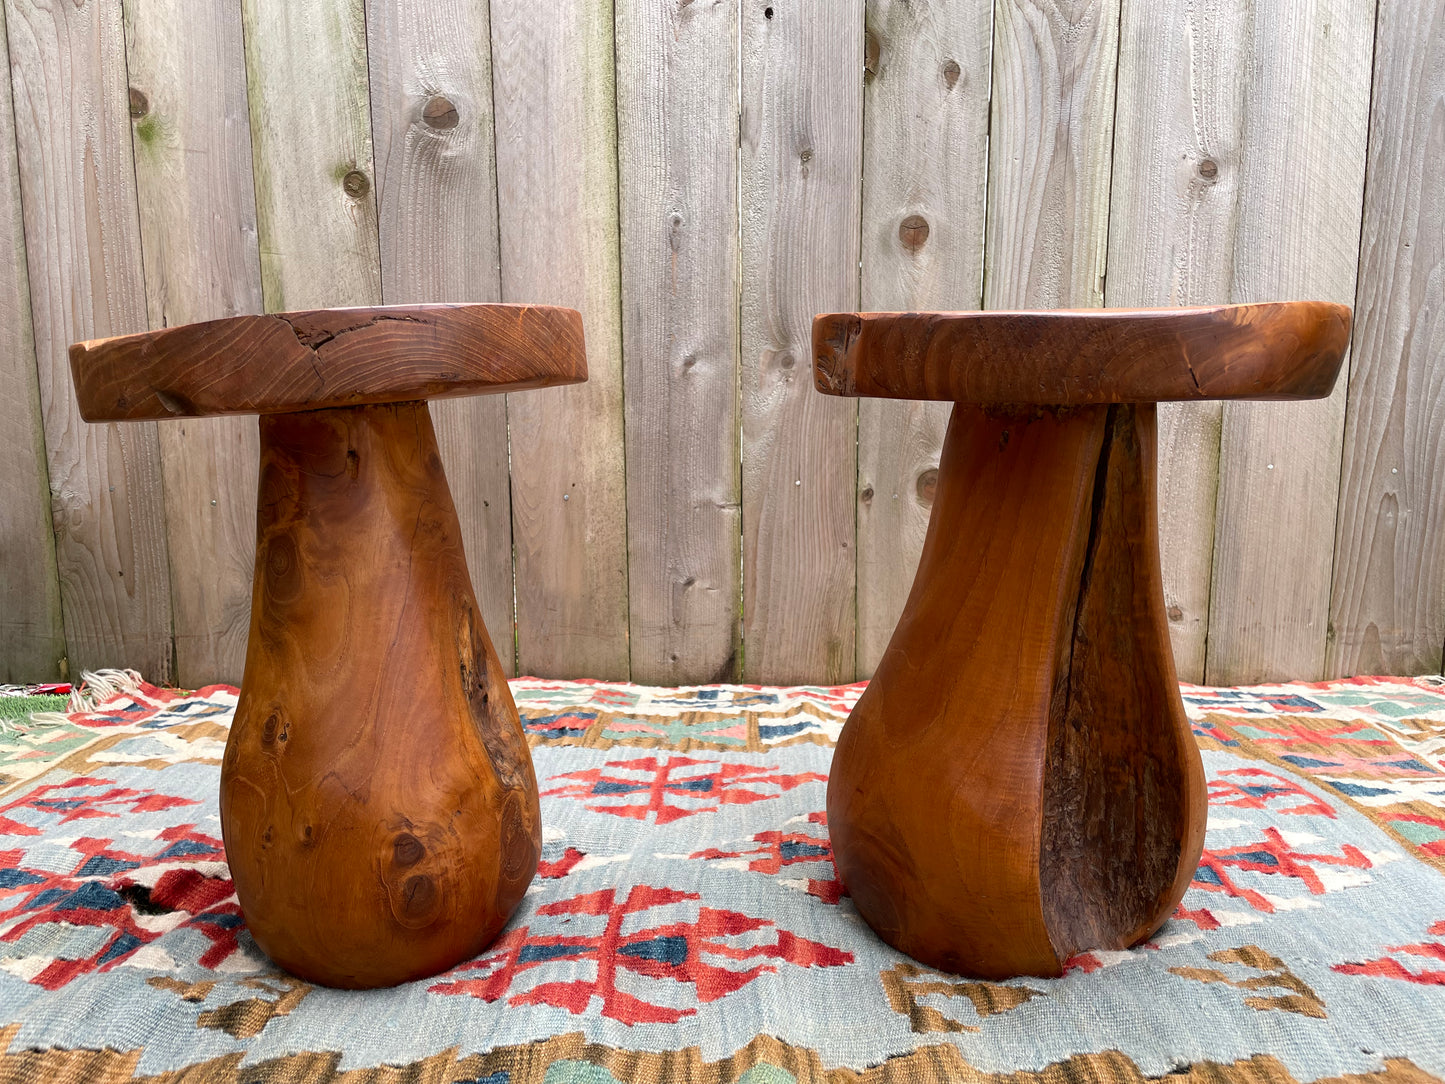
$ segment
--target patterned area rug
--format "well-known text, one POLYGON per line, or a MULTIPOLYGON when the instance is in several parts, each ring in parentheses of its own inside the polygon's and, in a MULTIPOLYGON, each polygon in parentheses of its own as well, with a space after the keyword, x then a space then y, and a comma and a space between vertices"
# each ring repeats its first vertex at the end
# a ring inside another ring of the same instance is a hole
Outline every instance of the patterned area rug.
POLYGON ((491 950, 439 977, 385 992, 349 993, 313 987, 274 970, 248 937, 229 882, 217 818, 217 776, 236 691, 216 686, 185 695, 145 686, 26 733, 0 733, 0 1082, 463 1081, 490 1084, 595 1084, 997 1081, 1111 1082, 1163 1077, 1213 1082, 1428 1081, 1445 1072, 1445 681, 1423 678, 1228 689, 1183 688, 1211 784, 1207 851, 1181 908, 1153 941, 1133 951, 1082 953, 1060 980, 971 981, 925 969, 881 944, 858 918, 832 867, 823 805, 832 744, 861 688, 650 687, 521 679, 512 685, 533 745, 546 828, 542 870, 516 918, 491 950))

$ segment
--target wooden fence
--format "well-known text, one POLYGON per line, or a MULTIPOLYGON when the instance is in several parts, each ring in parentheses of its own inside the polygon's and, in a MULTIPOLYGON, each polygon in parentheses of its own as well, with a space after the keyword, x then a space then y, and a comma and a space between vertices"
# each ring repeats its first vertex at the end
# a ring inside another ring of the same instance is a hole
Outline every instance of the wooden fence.
POLYGON ((947 406, 825 398, 811 389, 809 323, 817 310, 1153 305, 1319 297, 1358 306, 1348 382, 1313 404, 1197 404, 1160 408, 1166 598, 1182 677, 1219 683, 1440 669, 1445 625, 1445 8, 1431 0, 1205 0, 93 0, 3 0, 9 79, 0 95, 0 542, 0 678, 29 678, 119 664, 186 685, 240 677, 249 611, 257 440, 254 418, 90 427, 78 419, 64 352, 71 341, 246 312, 432 299, 566 303, 583 311, 592 379, 584 386, 433 405, 479 596, 502 656, 521 673, 674 681, 840 682, 871 673, 901 608, 926 527, 947 406))

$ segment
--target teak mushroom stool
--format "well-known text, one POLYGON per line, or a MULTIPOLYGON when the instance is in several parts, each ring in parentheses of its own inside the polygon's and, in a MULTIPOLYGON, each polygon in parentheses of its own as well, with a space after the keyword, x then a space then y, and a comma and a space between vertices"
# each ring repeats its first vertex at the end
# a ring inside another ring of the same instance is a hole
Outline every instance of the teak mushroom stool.
POLYGON ((383 986, 433 974, 484 949, 514 911, 534 873, 541 845, 536 779, 515 706, 474 597, 459 528, 425 399, 577 383, 587 379, 581 318, 573 309, 506 305, 425 306, 327 310, 232 318, 73 345, 70 358, 82 416, 93 422, 260 413, 261 462, 251 626, 242 688, 222 767, 220 809, 226 852, 242 911, 255 941, 275 962, 306 980, 339 987, 383 986))
POLYGON ((1350 309, 1324 303, 1282 303, 1181 310, 838 314, 817 316, 813 332, 816 389, 834 395, 953 401, 932 515, 914 584, 888 649, 838 739, 826 801, 838 871, 862 915, 885 941, 929 965, 985 978, 1061 974, 1063 961, 1083 948, 1126 949, 1152 934, 1178 905, 1200 857, 1207 814, 1203 767, 1182 707, 1168 638, 1158 550, 1155 486, 1155 403, 1162 400, 1319 398, 1330 392, 1348 342, 1350 309))

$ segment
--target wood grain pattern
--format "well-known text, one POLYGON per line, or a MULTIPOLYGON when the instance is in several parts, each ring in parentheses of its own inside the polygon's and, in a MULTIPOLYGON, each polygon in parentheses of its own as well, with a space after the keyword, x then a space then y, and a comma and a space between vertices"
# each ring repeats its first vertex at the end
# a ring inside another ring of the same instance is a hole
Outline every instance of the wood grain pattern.
POLYGON ((1063 959, 1083 947, 1121 949, 1149 935, 1174 910, 1198 861, 1207 809, 1203 773, 1174 682, 1158 570, 1153 500, 1153 406, 1091 406, 1070 410, 997 411, 957 405, 944 445, 937 500, 915 585, 887 653, 840 736, 828 785, 828 814, 835 859, 858 909, 885 941, 934 967, 991 978, 1061 974, 1063 959))
MULTIPOLYGON (((1238 230, 1231 301, 1308 297, 1350 304, 1355 296, 1373 39, 1372 7, 1343 0, 1311 0, 1288 9, 1260 6, 1250 11, 1247 101, 1270 105, 1249 110, 1246 126, 1249 153, 1241 165, 1238 230)), ((1216 528, 1205 678, 1211 685, 1323 676, 1346 387, 1342 380, 1330 398, 1311 405, 1226 404, 1223 415, 1216 528)))
POLYGON ((1445 180, 1439 165, 1445 158, 1445 10, 1438 5, 1381 5, 1379 9, 1355 336, 1345 433, 1325 673, 1420 673, 1440 671, 1445 641, 1445 444, 1438 435, 1445 430, 1445 217, 1445 180))
MULTIPOLYGON (((262 310, 240 8, 229 0, 126 0, 125 11, 132 133, 149 325, 161 328, 262 310)), ((178 683, 191 688, 215 682, 239 683, 244 664, 254 552, 254 493, 258 444, 254 421, 219 419, 159 427, 178 683)))
POLYGON ((740 502, 738 468, 737 175, 737 2, 708 4, 659 5, 648 0, 620 0, 616 7, 624 365, 627 387, 652 390, 626 396, 630 643, 632 680, 667 685, 696 681, 736 681, 740 676, 740 502))
POLYGON ((121 665, 140 668, 150 680, 164 682, 172 678, 171 604, 168 580, 159 449, 154 425, 90 427, 81 424, 65 359, 66 346, 73 340, 142 329, 146 318, 129 122, 123 34, 119 6, 96 1, 43 7, 26 0, 7 0, 6 12, 28 272, 69 670, 121 665))
POLYGON ((242 691, 222 768, 220 809, 228 859, 249 932, 276 963, 306 980, 349 988, 388 985, 437 973, 486 947, 519 902, 534 871, 542 842, 536 782, 518 715, 470 587, 458 524, 424 402, 265 416, 260 423, 262 455, 252 629, 242 691))
POLYGON ((985 253, 985 308, 1095 307, 1102 304, 1107 240, 1108 202, 1119 26, 1119 0, 998 0, 994 18, 989 204, 985 253))
POLYGON ((491 6, 493 73, 503 297, 510 300, 568 305, 582 311, 589 357, 587 386, 530 395, 509 402, 519 671, 561 677, 624 678, 628 675, 626 513, 623 426, 612 5, 574 0, 541 6, 523 0, 493 0, 491 6))
POLYGON ((545 387, 587 380, 581 316, 574 310, 536 305, 477 304, 358 307, 238 317, 73 344, 69 353, 82 415, 89 421, 153 419, 284 412, 545 387))
MULTIPOLYGON (((865 72, 863 153, 861 307, 869 311, 970 309, 981 305, 983 242, 987 176, 992 0, 932 0, 926 3, 874 0, 867 9, 870 68, 865 72)), ((939 404, 869 401, 859 404, 857 540, 857 677, 872 675, 904 606, 926 532, 949 409, 939 404)))
MULTIPOLYGON (((435 302, 493 302, 501 299, 492 102, 488 5, 470 0, 435 0, 425 4, 368 3, 366 20, 383 299, 389 304, 435 302)), ((499 396, 435 402, 430 408, 462 532, 469 568, 487 626, 496 634, 504 671, 514 674, 515 648, 506 400, 499 396)))
MULTIPOLYGON (((0 201, 5 207, 0 216, 0 384, 8 390, 0 400, 0 553, 4 554, 0 588, 0 682, 8 683, 59 678, 65 665, 65 646, 49 506, 50 502, 29 293, 9 78, 0 79, 0 201)), ((8 73, 4 8, 0 5, 0 56, 8 73)))
POLYGON ((377 304, 382 300, 370 129, 364 0, 242 0, 263 292, 267 311, 377 304))
MULTIPOLYGON (((1233 301, 1232 283, 1240 212, 1240 183, 1246 161, 1258 150, 1248 141, 1248 7, 1233 0, 1200 0, 1184 5, 1127 0, 1122 5, 1106 295, 1110 306, 1193 305, 1233 301)), ((1184 681, 1203 682, 1213 554, 1222 403, 1161 404, 1158 413, 1160 456, 1158 482, 1164 589, 1176 664, 1184 681)))
POLYGON ((817 390, 836 395, 938 400, 999 405, 1030 403, 1070 405, 1209 398, 1308 399, 1329 395, 1349 343, 1350 309, 1343 304, 1292 302, 1190 309, 931 313, 841 313, 820 315, 814 322, 814 367, 817 390))
POLYGON ((809 386, 810 324, 814 312, 856 307, 860 203, 863 34, 862 0, 775 0, 771 5, 745 4, 742 10, 742 454, 745 680, 766 683, 850 681, 855 669, 855 588, 856 408, 813 393, 809 386))

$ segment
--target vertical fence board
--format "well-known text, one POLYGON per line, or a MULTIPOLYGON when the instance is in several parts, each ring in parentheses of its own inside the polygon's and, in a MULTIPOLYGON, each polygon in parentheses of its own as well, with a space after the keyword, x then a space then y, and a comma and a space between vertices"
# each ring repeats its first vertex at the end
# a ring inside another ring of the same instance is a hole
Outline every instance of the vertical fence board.
POLYGON ((737 422, 737 46, 736 3, 672 7, 622 0, 617 11, 624 354, 628 387, 627 424, 629 571, 632 668, 635 681, 735 680, 739 672, 740 525, 737 422))
MULTIPOLYGON (((383 297, 386 303, 493 302, 501 297, 493 127, 489 21, 486 4, 461 0, 437 0, 423 5, 368 2, 367 32, 383 297)), ((462 531, 468 566, 483 616, 508 676, 515 670, 511 523, 505 396, 495 395, 432 402, 430 409, 462 531)))
MULTIPOLYGON (((1312 0, 1285 8, 1259 4, 1252 11, 1247 32, 1251 53, 1246 70, 1244 136, 1231 300, 1241 302, 1299 298, 1354 302, 1365 164, 1374 6, 1349 0, 1312 0)), ((1343 376, 1330 399, 1304 403, 1228 403, 1224 406, 1205 680, 1213 684, 1236 684, 1283 678, 1317 679, 1323 675, 1347 380, 1343 376)))
POLYGON ((1445 174, 1445 9, 1436 3, 1379 5, 1362 243, 1339 504, 1326 674, 1440 672, 1445 638, 1445 174))
POLYGON ((624 465, 612 4, 572 0, 539 6, 522 0, 492 0, 491 21, 503 297, 509 300, 567 305, 582 311, 590 379, 583 385, 516 394, 509 399, 519 671, 544 675, 624 678, 628 675, 625 469, 624 465))
POLYGON ((740 525, 738 462, 737 179, 737 3, 662 5, 646 0, 617 0, 618 108, 624 363, 627 387, 626 416, 631 661, 633 680, 651 683, 736 680, 739 675, 740 525))
MULTIPOLYGON (((861 307, 870 311, 975 309, 981 305, 983 240, 987 179, 992 0, 871 0, 868 6, 867 73, 864 94, 861 307)), ((910 589, 928 525, 939 456, 951 406, 946 403, 866 400, 859 401, 857 676, 870 677, 887 646, 910 589)))
POLYGON ((742 9, 741 195, 744 653, 746 681, 768 683, 851 681, 855 670, 856 570, 856 403, 816 393, 811 376, 811 320, 817 312, 854 310, 858 302, 863 40, 863 0, 777 0, 745 3, 742 9))
POLYGON ((138 668, 153 682, 172 679, 171 617, 159 448, 154 423, 89 425, 80 420, 69 372, 67 348, 71 341, 144 330, 146 315, 129 121, 123 34, 120 6, 93 0, 42 7, 28 0, 7 0, 6 6, 30 292, 67 646, 71 670, 122 665, 138 668))
MULTIPOLYGON (((132 131, 149 323, 153 329, 261 310, 261 296, 240 8, 227 0, 125 0, 132 131)), ((178 682, 192 687, 219 681, 240 682, 248 633, 255 530, 258 431, 255 418, 180 419, 158 425, 164 479, 178 682)))
MULTIPOLYGON (((9 78, 0 79, 0 199, 6 206, 0 218, 0 383, 8 390, 0 399, 0 553, 4 554, 0 585, 0 682, 31 681, 60 676, 65 650, 53 537, 48 509, 49 495, 27 275, 9 78)), ((0 6, 0 56, 4 56, 5 18, 0 6)))
MULTIPOLYGON (((1122 13, 1107 279, 1107 304, 1120 307, 1160 307, 1229 302, 1232 292, 1242 167, 1245 160, 1248 7, 1239 0, 1204 0, 1189 6, 1125 0, 1122 13)), ((1158 411, 1160 540, 1166 608, 1178 673, 1182 680, 1203 681, 1213 552, 1222 403, 1161 404, 1158 411)))
POLYGON ((1050 0, 998 0, 994 21, 989 207, 986 231, 984 300, 986 308, 1096 307, 1102 305, 1106 255, 1112 135, 1119 26, 1119 0, 1079 0, 1061 5, 1050 0))
POLYGON ((381 302, 378 234, 373 188, 364 0, 242 0, 263 295, 268 312, 381 302))

